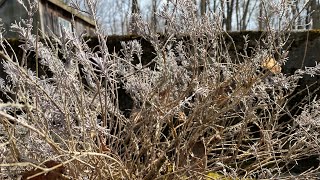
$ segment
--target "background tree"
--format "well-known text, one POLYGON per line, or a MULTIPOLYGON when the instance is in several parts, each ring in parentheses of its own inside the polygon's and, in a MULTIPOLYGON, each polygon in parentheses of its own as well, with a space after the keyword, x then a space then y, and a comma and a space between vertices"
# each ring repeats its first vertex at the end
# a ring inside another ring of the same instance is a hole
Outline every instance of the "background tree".
POLYGON ((137 20, 136 18, 138 17, 136 15, 140 13, 140 9, 139 7, 138 0, 132 0, 131 9, 131 19, 130 23, 131 33, 136 34, 137 34, 137 30, 138 30, 135 26, 135 24, 137 20))
POLYGON ((157 21, 157 17, 156 14, 158 7, 158 2, 157 0, 153 0, 152 3, 151 19, 151 25, 154 31, 157 31, 157 23, 158 25, 157 21))
MULTIPOLYGON (((248 14, 254 10, 252 8, 249 13, 249 9, 250 1, 248 0, 246 1, 241 1, 242 3, 240 7, 244 8, 243 9, 242 14, 243 15, 238 17, 240 17, 240 27, 238 29, 242 30, 246 30, 247 28, 247 26, 249 22, 250 17, 252 17, 248 14)), ((237 0, 237 6, 236 6, 238 10, 237 15, 240 14, 239 5, 240 4, 239 0, 237 0)), ((257 0, 256 0, 253 6, 254 7, 256 6, 257 2, 257 0)))
POLYGON ((127 34, 129 25, 129 20, 130 14, 127 12, 130 12, 130 5, 128 1, 124 0, 112 1, 114 0, 104 0, 106 1, 101 1, 100 7, 102 7, 98 13, 101 18, 102 23, 106 30, 108 34, 127 34), (104 8, 105 8, 108 7, 108 8, 107 12, 104 8))
POLYGON ((207 0, 201 0, 200 6, 200 10, 201 16, 205 15, 207 10, 207 2, 208 4, 207 0))
POLYGON ((319 29, 320 27, 320 16, 319 1, 317 0, 311 0, 310 3, 311 14, 312 20, 312 28, 315 29, 319 29))
POLYGON ((227 5, 226 8, 227 8, 226 11, 226 22, 225 20, 226 26, 226 30, 229 31, 232 29, 232 18, 234 7, 235 0, 229 0, 231 1, 227 1, 226 4, 227 5))
MULTIPOLYGON (((194 0, 193 1, 200 11, 195 14, 198 15, 212 17, 212 13, 218 13, 221 15, 223 22, 223 26, 227 31, 236 30, 263 30, 266 28, 280 29, 290 16, 294 22, 291 27, 293 29, 301 29, 320 28, 320 19, 319 4, 318 0, 292 0, 282 1, 272 0, 270 1, 264 0, 194 0), (277 9, 272 9, 271 7, 279 7, 284 5, 286 9, 285 13, 280 16, 275 16, 277 9), (265 27, 267 23, 269 27, 265 27)), ((107 30, 107 34, 127 34, 130 26, 134 23, 135 19, 131 15, 135 13, 141 13, 141 15, 146 21, 151 22, 150 25, 154 31, 163 32, 163 29, 165 22, 159 22, 159 19, 156 14, 161 8, 170 8, 172 12, 176 12, 174 1, 170 0, 142 0, 144 1, 133 0, 129 1, 125 0, 101 0, 101 5, 99 5, 98 13, 101 18, 101 22, 107 30)), ((135 33, 134 28, 131 33, 135 33)))

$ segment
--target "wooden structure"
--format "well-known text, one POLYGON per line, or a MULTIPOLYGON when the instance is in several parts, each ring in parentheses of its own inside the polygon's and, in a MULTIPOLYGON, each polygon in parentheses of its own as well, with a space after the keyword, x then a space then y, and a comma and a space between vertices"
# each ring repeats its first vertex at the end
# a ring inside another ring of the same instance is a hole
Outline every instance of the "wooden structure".
MULTIPOLYGON (((83 33, 87 33, 88 36, 92 36, 94 32, 95 24, 93 20, 71 7, 66 4, 69 0, 39 0, 38 10, 33 17, 34 21, 34 27, 38 27, 41 31, 48 35, 52 35, 53 34, 57 35, 61 35, 61 28, 63 27, 69 30, 75 31, 79 34, 83 33)), ((3 25, 6 30, 5 37, 10 38, 18 37, 16 33, 10 31, 10 27, 13 22, 28 18, 28 14, 21 4, 16 0, 0 0, 0 16, 3 25)), ((27 0, 23 0, 27 5, 27 0)), ((34 34, 36 29, 34 28, 34 34)))

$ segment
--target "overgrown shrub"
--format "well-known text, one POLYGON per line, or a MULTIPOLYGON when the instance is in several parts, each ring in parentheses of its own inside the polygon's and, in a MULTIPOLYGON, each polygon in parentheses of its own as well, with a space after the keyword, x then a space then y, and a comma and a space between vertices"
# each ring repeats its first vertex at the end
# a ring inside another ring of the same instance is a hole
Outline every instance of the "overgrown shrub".
MULTIPOLYGON (((277 30, 270 28, 248 55, 248 37, 244 37, 246 43, 239 45, 245 47, 243 52, 231 52, 229 47, 237 45, 221 26, 223 19, 219 14, 212 14, 198 18, 195 12, 196 8, 191 0, 168 1, 175 9, 164 9, 157 15, 166 22, 166 33, 159 35, 136 14, 136 29, 140 35, 151 43, 155 50, 155 58, 149 63, 155 63, 155 69, 141 63, 133 64, 134 60, 142 61, 141 56, 144 52, 139 41, 122 42, 122 50, 118 52, 109 52, 106 46, 107 38, 98 27, 96 32, 99 43, 98 50, 88 47, 85 37, 72 32, 64 31, 61 37, 47 37, 43 34, 39 35, 31 34, 32 18, 13 24, 12 29, 18 33, 25 53, 21 59, 6 52, 11 47, 2 36, 0 56, 7 76, 1 79, 1 90, 7 97, 8 101, 1 104, 0 141, 1 178, 15 179, 20 175, 33 175, 48 176, 56 168, 60 179, 208 179, 223 176, 230 178, 279 178, 283 176, 289 177, 295 160, 318 154, 318 99, 307 105, 301 105, 303 111, 300 115, 292 117, 287 109, 288 98, 296 88, 298 79, 304 74, 316 74, 318 67, 298 71, 292 75, 286 75, 281 72, 281 66, 288 61, 285 45, 290 32, 290 24, 284 24, 277 30), (130 116, 125 116, 119 107, 119 88, 124 88, 134 101, 130 116), (39 75, 38 71, 32 72, 25 61, 30 52, 35 52, 34 63, 36 67, 47 66, 52 75, 39 75), (226 39, 231 40, 231 44, 226 44, 226 39), (290 118, 280 121, 285 115, 290 118), (45 37, 40 42, 39 36, 45 37)), ((300 176, 315 176, 317 169, 309 169, 300 176)), ((34 11, 36 4, 31 4, 27 11, 34 11)), ((278 9, 280 14, 287 9, 278 9)))

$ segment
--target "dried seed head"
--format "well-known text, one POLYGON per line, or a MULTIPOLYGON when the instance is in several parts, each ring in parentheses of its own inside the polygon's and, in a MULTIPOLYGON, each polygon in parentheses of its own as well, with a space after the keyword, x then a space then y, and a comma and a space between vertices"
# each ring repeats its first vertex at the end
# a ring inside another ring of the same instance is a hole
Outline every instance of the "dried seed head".
POLYGON ((271 57, 267 57, 261 64, 262 67, 271 71, 272 73, 277 74, 281 73, 281 69, 282 70, 280 65, 275 59, 271 57))

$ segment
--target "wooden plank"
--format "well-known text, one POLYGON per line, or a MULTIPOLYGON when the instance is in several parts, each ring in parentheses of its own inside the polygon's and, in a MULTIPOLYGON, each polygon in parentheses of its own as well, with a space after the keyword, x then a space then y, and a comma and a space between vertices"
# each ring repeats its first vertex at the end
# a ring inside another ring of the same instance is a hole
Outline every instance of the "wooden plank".
POLYGON ((82 14, 82 13, 75 9, 67 5, 63 2, 59 0, 46 0, 48 1, 55 5, 72 14, 89 24, 95 27, 95 22, 89 17, 82 14))

